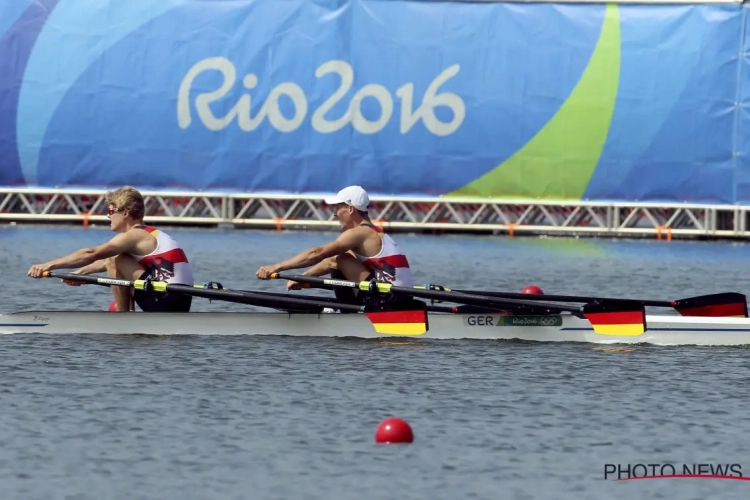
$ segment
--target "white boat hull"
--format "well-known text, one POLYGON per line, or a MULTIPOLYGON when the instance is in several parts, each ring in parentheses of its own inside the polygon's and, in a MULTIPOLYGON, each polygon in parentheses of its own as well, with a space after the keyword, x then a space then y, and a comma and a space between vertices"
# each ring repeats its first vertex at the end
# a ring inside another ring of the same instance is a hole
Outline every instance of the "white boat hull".
POLYGON ((525 317, 521 316, 508 317, 470 314, 429 314, 429 331, 419 335, 396 335, 377 333, 368 318, 361 314, 291 314, 276 312, 114 313, 97 311, 31 311, 0 315, 0 334, 105 334, 128 335, 136 334, 159 335, 281 335, 292 336, 377 338, 400 337, 435 339, 521 340, 547 342, 583 342, 601 344, 629 344, 646 343, 658 345, 750 345, 750 318, 685 317, 672 315, 647 315, 647 332, 640 335, 629 336, 596 334, 588 321, 570 315, 525 317))

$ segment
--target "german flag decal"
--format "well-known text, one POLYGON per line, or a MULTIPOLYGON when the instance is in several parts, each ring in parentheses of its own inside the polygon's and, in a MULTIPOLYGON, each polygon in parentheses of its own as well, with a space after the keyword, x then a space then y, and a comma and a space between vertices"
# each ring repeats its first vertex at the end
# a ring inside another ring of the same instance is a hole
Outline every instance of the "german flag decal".
POLYGON ((428 331, 427 312, 424 310, 415 310, 411 311, 364 312, 365 316, 370 320, 378 333, 397 335, 421 335, 428 331))
POLYGON ((596 334, 602 335, 625 336, 635 336, 642 335, 647 329, 645 307, 638 301, 604 301, 600 303, 588 304, 583 307, 583 315, 591 324, 596 334))
POLYGON ((730 292, 696 297, 678 300, 674 302, 674 307, 682 316, 723 317, 748 317, 748 309, 745 295, 738 293, 730 292))

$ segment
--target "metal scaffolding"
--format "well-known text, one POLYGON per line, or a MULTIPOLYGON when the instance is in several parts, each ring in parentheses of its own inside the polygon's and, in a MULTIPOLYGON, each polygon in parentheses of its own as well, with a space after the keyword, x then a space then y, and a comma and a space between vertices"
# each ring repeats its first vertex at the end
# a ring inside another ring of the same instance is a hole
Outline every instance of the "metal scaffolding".
MULTIPOLYGON (((564 202, 525 200, 492 200, 427 197, 373 197, 371 215, 374 222, 391 231, 462 232, 519 235, 564 235, 630 237, 653 237, 666 240, 674 238, 749 238, 748 217, 750 206, 730 205, 676 204, 610 202, 564 202)), ((334 229, 339 225, 324 203, 322 195, 230 193, 210 193, 179 191, 143 191, 146 203, 146 220, 155 224, 204 225, 277 229, 334 229)), ((37 222, 79 224, 107 224, 105 190, 65 189, 0 188, 0 221, 23 223, 37 222)))

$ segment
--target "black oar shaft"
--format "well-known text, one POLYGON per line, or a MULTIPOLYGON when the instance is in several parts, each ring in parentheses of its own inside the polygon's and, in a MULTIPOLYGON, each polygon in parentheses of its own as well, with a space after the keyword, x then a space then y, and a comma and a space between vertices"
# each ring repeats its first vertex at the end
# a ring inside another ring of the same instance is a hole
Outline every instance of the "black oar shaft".
MULTIPOLYGON (((562 295, 542 295, 492 291, 451 289, 457 292, 475 295, 481 295, 493 297, 515 299, 527 299, 542 302, 577 302, 586 303, 596 301, 620 301, 625 299, 562 295)), ((645 306, 664 307, 673 307, 674 303, 669 301, 647 300, 637 300, 645 306)))
POLYGON ((224 300, 251 305, 273 307, 277 307, 283 304, 291 306, 314 307, 321 308, 327 306, 351 312, 362 312, 363 308, 355 305, 334 303, 324 303, 310 299, 305 299, 290 297, 267 296, 260 292, 242 292, 223 289, 221 290, 199 288, 186 285, 172 284, 168 284, 165 291, 172 292, 183 293, 209 299, 224 300))
POLYGON ((470 305, 485 306, 501 309, 515 306, 537 308, 547 310, 574 312, 580 312, 580 308, 554 304, 550 304, 539 302, 490 297, 485 295, 473 295, 454 292, 443 292, 432 290, 422 290, 404 287, 391 287, 391 293, 431 299, 436 300, 448 301, 470 305))
MULTIPOLYGON (((466 300, 464 296, 472 296, 496 301, 494 303, 486 302, 479 304, 495 308, 501 299, 504 309, 525 308, 527 312, 549 312, 551 307, 558 311, 578 312, 581 308, 573 308, 560 304, 547 304, 552 302, 561 303, 613 303, 625 301, 632 302, 634 299, 565 295, 541 295, 493 291, 454 289, 433 285, 422 287, 407 288, 403 287, 391 287, 389 293, 399 293, 419 297, 476 305, 477 303, 466 300), (420 293, 424 291, 451 295, 443 297, 436 294, 420 293)), ((701 310, 708 316, 741 315, 747 316, 746 312, 742 313, 742 307, 747 308, 745 295, 733 292, 698 296, 673 301, 653 300, 634 300, 643 306, 672 308, 683 314, 688 310, 701 310), (727 312, 717 313, 710 309, 716 306, 726 306, 735 307, 738 312, 732 309, 727 312)), ((292 276, 284 275, 285 278, 307 283, 313 286, 325 288, 347 287, 360 289, 360 283, 338 280, 331 280, 304 276, 292 276)))
MULTIPOLYGON (((454 313, 461 313, 460 306, 459 308, 451 306, 426 305, 426 310, 429 312, 454 313)), ((336 298, 332 297, 321 297, 309 295, 303 295, 297 298, 310 298, 316 300, 320 300, 326 302, 327 307, 336 308, 338 303, 336 298)), ((335 288, 334 286, 321 284, 307 284, 309 288, 314 288, 330 290, 335 288)), ((266 295, 288 297, 288 295, 286 294, 275 292, 262 292, 266 295)), ((486 308, 482 312, 490 312, 494 309, 486 308)))
MULTIPOLYGON (((536 309, 540 312, 565 312, 580 313, 582 308, 555 304, 550 304, 525 300, 520 300, 497 298, 480 295, 466 294, 454 291, 443 291, 394 286, 386 283, 380 283, 386 291, 381 291, 378 285, 369 290, 374 293, 389 293, 414 297, 452 302, 461 304, 481 306, 497 309, 505 309, 519 307, 530 309, 536 309)), ((343 280, 335 280, 299 275, 288 275, 281 272, 272 277, 279 279, 283 279, 306 283, 361 289, 360 283, 343 280)))
MULTIPOLYGON (((235 290, 205 288, 193 286, 166 283, 163 290, 152 290, 151 293, 162 293, 167 292, 180 293, 203 298, 212 299, 244 304, 276 308, 283 306, 296 306, 311 309, 320 309, 324 307, 330 307, 349 312, 363 312, 363 307, 356 305, 290 297, 281 297, 277 295, 266 295, 262 292, 233 291, 235 290)), ((85 275, 49 272, 45 276, 65 280, 76 281, 104 286, 124 286, 139 289, 136 285, 136 281, 98 277, 85 275)), ((157 283, 161 286, 161 282, 152 282, 152 286, 157 283)), ((137 281, 145 283, 144 280, 137 281)))

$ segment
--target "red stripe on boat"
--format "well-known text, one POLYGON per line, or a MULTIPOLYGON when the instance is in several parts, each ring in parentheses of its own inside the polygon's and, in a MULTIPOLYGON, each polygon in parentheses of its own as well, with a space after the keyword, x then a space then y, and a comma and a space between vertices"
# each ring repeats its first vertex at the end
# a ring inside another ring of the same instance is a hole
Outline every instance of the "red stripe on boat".
POLYGON ((426 311, 388 311, 386 312, 366 312, 365 315, 372 323, 384 323, 388 324, 401 323, 424 323, 426 320, 426 311))
POLYGON ((588 319, 590 323, 600 325, 633 324, 638 324, 643 323, 644 315, 642 311, 627 311, 623 312, 598 312, 585 314, 586 319, 588 319))

